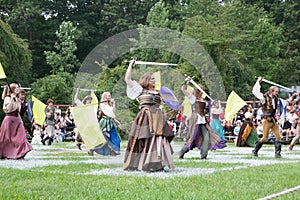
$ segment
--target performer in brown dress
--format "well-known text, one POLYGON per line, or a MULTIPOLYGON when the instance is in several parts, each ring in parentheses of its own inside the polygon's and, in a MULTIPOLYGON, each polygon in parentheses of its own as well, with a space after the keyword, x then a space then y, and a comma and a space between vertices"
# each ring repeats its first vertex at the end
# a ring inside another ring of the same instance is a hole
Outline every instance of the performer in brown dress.
POLYGON ((164 166, 168 166, 170 169, 174 169, 172 155, 173 151, 170 142, 174 139, 174 134, 169 127, 160 107, 162 99, 158 91, 154 90, 155 83, 155 79, 152 73, 145 73, 140 79, 139 83, 131 79, 132 68, 134 64, 134 60, 131 60, 128 67, 125 77, 125 81, 127 85, 127 95, 130 99, 134 99, 138 98, 140 106, 139 112, 135 119, 130 132, 127 146, 125 154, 124 164, 123 166, 124 170, 134 170, 147 171, 151 172, 164 170, 164 166))
POLYGON ((28 152, 32 150, 32 146, 28 142, 25 135, 25 129, 22 120, 20 116, 21 102, 17 97, 19 92, 19 85, 15 83, 10 84, 11 91, 6 88, 4 89, 2 97, 4 97, 3 109, 6 114, 1 126, 0 135, 0 159, 21 159, 25 157, 28 152))

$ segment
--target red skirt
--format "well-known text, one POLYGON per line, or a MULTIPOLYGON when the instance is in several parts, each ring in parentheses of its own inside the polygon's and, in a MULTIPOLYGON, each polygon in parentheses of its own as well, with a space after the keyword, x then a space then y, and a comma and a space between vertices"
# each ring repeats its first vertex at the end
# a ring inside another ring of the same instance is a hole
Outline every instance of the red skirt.
POLYGON ((5 158, 10 159, 19 159, 24 158, 27 153, 32 150, 32 147, 26 139, 25 130, 22 119, 18 116, 6 116, 3 121, 1 126, 0 133, 0 157, 1 159, 5 158))

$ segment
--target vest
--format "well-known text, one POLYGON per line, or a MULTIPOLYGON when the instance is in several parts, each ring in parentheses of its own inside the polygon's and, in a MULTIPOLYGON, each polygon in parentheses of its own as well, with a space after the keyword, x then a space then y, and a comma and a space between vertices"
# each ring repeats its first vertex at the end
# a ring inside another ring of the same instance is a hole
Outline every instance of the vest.
POLYGON ((206 103, 201 101, 197 101, 197 99, 195 103, 194 103, 192 107, 194 112, 195 112, 201 116, 205 116, 204 110, 205 110, 206 103))
POLYGON ((278 106, 278 99, 277 97, 271 98, 268 94, 264 94, 265 100, 266 100, 265 103, 262 108, 263 110, 263 115, 267 117, 274 117, 276 113, 276 110, 278 106), (275 110, 273 107, 272 103, 272 99, 274 99, 275 103, 275 110))

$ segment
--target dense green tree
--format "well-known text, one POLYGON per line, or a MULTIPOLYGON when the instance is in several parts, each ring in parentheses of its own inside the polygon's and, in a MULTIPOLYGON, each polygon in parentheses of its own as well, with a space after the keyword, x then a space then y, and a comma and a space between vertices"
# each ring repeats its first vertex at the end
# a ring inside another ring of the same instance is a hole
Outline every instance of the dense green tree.
MULTIPOLYGON (((16 35, 13 31, 10 26, 1 20, 0 21, 0 62, 5 72, 7 79, 10 83, 15 82, 20 83, 24 87, 28 87, 29 81, 31 76, 30 69, 32 63, 31 54, 28 48, 28 43, 16 35)), ((5 85, 6 81, 2 79, 0 82, 1 85, 5 85)), ((2 119, 4 114, 5 113, 1 112, 0 117, 2 119)), ((0 101, 0 106, 2 109, 2 101, 0 101)))
POLYGON ((32 85, 34 89, 33 94, 38 98, 42 100, 46 100, 47 98, 51 98, 57 103, 63 104, 72 102, 71 95, 74 82, 74 76, 72 73, 74 69, 80 64, 76 56, 74 55, 76 50, 77 50, 76 41, 79 37, 79 32, 76 27, 73 26, 71 22, 62 22, 59 29, 56 33, 58 40, 55 44, 55 51, 50 52, 48 51, 45 52, 46 59, 48 64, 52 66, 52 74, 45 77, 39 79, 35 82, 32 85))
POLYGON ((15 34, 9 25, 4 22, 0 19, 0 62, 1 62, 7 77, 9 81, 17 82, 26 87, 28 86, 31 75, 31 71, 30 71, 32 63, 32 59, 30 50, 28 48, 28 43, 15 34))
POLYGON ((78 68, 80 64, 79 61, 76 56, 75 53, 77 51, 77 47, 76 42, 80 36, 81 32, 77 30, 77 28, 73 26, 72 22, 68 21, 69 22, 63 22, 60 26, 58 31, 56 31, 56 35, 59 41, 55 42, 54 48, 57 50, 55 51, 45 51, 46 60, 48 64, 52 66, 52 73, 57 74, 55 73, 64 72, 72 73, 77 72, 73 69, 78 69, 78 68))
POLYGON ((43 52, 46 50, 50 50, 55 40, 55 31, 60 23, 57 23, 57 25, 53 24, 53 21, 47 19, 43 10, 43 5, 41 1, 37 0, 33 0, 29 1, 5 1, 0 7, 2 11, 0 15, 2 19, 6 21, 13 28, 14 32, 22 38, 27 40, 29 44, 29 49, 31 50, 33 62, 32 67, 33 78, 41 77, 49 73, 51 68, 46 62, 43 52))

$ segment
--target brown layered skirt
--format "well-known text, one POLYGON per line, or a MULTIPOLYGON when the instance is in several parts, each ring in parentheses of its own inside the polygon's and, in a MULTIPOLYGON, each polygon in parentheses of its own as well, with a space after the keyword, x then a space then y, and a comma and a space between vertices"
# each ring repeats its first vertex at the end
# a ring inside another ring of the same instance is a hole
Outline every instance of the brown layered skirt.
POLYGON ((174 134, 168 125, 165 119, 161 110, 156 106, 151 107, 142 109, 137 115, 131 128, 125 155, 124 164, 123 168, 126 170, 153 171, 157 171, 161 170, 166 166, 173 169, 173 157, 172 159, 173 150, 170 144, 174 137, 174 134))

